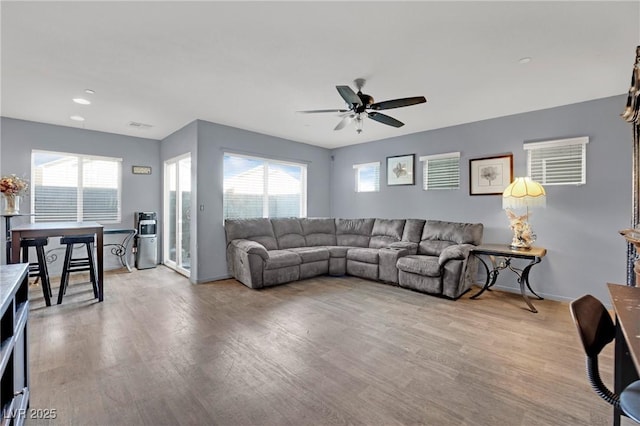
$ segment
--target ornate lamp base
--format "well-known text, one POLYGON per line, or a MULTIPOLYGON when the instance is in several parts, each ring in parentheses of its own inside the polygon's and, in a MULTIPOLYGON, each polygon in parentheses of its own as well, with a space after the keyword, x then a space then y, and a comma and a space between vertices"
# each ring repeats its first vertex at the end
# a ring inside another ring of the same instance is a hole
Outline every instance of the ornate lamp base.
POLYGON ((529 215, 527 210, 527 214, 518 216, 509 209, 505 209, 510 222, 510 227, 513 232, 513 237, 510 246, 512 249, 519 250, 529 250, 536 239, 536 235, 534 234, 530 225, 527 221, 529 215))
POLYGON ((521 241, 517 241, 515 237, 509 247, 515 250, 530 250, 531 248, 531 243, 527 244, 521 241))

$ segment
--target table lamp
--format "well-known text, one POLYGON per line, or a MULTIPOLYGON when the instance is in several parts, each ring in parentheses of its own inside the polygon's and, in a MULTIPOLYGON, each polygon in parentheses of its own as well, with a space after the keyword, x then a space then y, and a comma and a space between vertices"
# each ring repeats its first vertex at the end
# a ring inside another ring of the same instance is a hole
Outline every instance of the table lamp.
POLYGON ((510 227, 514 233, 511 245, 512 249, 529 250, 536 237, 528 223, 529 215, 529 207, 546 207, 546 193, 543 186, 527 177, 517 177, 504 191, 502 197, 503 210, 504 208, 510 221, 510 227), (523 208, 526 207, 526 214, 522 215, 516 215, 511 209, 523 208))

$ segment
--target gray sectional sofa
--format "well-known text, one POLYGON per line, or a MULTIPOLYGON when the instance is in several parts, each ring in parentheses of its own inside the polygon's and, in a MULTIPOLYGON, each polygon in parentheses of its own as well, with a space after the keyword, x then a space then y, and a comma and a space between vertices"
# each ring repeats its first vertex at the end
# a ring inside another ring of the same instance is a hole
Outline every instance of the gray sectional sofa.
POLYGON ((378 219, 284 218, 272 219, 258 218, 254 219, 226 219, 225 224, 228 269, 232 276, 248 287, 256 289, 327 274, 337 276, 346 274, 393 284, 422 292, 456 299, 468 290, 475 281, 478 260, 469 255, 471 248, 481 243, 484 225, 419 219, 378 219))

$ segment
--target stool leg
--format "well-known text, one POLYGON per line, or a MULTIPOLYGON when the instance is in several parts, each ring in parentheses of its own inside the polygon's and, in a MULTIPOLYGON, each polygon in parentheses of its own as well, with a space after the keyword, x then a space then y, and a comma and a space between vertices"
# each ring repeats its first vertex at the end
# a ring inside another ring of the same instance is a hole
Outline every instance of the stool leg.
MULTIPOLYGON (((29 246, 23 246, 22 249, 22 253, 21 262, 25 263, 29 263, 29 246)), ((39 274, 34 281, 34 284, 37 284, 41 278, 40 278, 39 274)), ((28 272, 32 272, 31 268, 31 264, 30 266, 30 271, 28 272)), ((36 252, 38 248, 36 245, 36 252)), ((32 276, 34 275, 30 275, 30 277, 32 276)))
POLYGON ((65 256, 62 273, 59 290, 57 304, 61 304, 65 291, 66 293, 66 288, 68 284, 70 263, 73 249, 73 244, 68 244, 66 249, 65 256))
POLYGON ((50 301, 51 292, 49 280, 48 273, 46 265, 46 260, 43 246, 37 246, 36 251, 38 260, 39 272, 43 294, 45 300, 46 306, 51 306, 51 299, 50 301))
POLYGON ((23 246, 22 249, 22 257, 21 261, 24 263, 29 263, 29 247, 27 246, 23 246))
POLYGON ((48 271, 48 267, 46 257, 46 253, 43 246, 43 257, 44 261, 43 264, 44 274, 46 279, 48 291, 51 298, 53 297, 52 290, 51 291, 50 277, 48 271))
POLYGON ((86 243, 86 247, 89 264, 90 279, 92 284, 95 298, 98 298, 98 288, 96 276, 97 276, 93 259, 93 251, 90 243, 86 243))

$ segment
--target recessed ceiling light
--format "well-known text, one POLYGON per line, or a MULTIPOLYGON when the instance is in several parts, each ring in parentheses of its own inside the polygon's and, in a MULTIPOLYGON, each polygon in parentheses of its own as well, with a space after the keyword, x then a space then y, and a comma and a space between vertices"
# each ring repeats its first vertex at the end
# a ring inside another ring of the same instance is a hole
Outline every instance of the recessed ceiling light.
POLYGON ((75 121, 79 121, 80 122, 85 121, 85 118, 81 116, 77 115, 72 115, 74 116, 70 116, 70 120, 71 119, 75 121))
POLYGON ((83 98, 75 98, 72 100, 76 103, 83 105, 88 105, 92 103, 88 100, 83 98))
POLYGON ((90 89, 85 89, 85 93, 90 94, 94 94, 95 92, 94 90, 90 89))
POLYGON ((517 61, 521 64, 526 64, 530 62, 531 62, 532 58, 530 57, 524 57, 520 59, 517 61))

